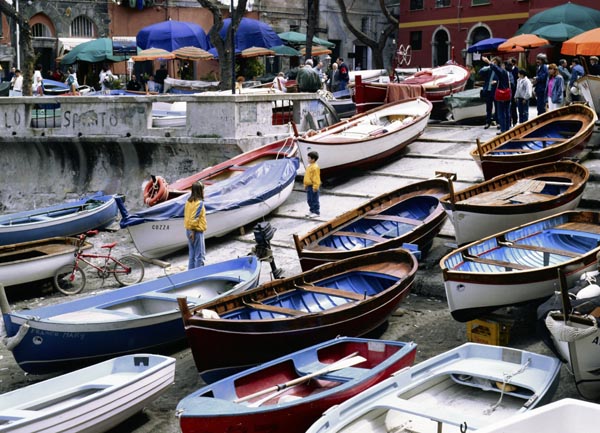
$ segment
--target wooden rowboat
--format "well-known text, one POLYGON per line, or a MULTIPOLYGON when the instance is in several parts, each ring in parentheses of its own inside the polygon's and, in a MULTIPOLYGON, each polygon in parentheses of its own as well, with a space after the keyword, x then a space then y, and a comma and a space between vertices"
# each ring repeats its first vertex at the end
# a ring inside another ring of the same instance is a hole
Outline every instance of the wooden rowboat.
POLYGON ((350 169, 368 168, 382 163, 400 152, 421 134, 427 125, 432 108, 431 103, 422 97, 408 100, 392 103, 355 116, 324 128, 317 132, 309 131, 298 138, 298 147, 305 167, 309 165, 308 153, 315 150, 319 155, 318 164, 321 170, 321 175, 325 176, 340 173, 345 174, 350 169))
POLYGON ((179 418, 182 433, 202 431, 217 433, 231 432, 234 428, 247 431, 268 431, 272 433, 302 433, 330 407, 340 403, 388 377, 393 373, 412 364, 416 353, 416 344, 384 340, 342 337, 309 347, 226 378, 204 387, 186 397, 177 404, 176 414, 179 418))
POLYGON ((145 354, 136 354, 116 358, 82 369, 37 383, 0 395, 0 431, 4 433, 46 433, 50 432, 97 433, 108 431, 141 410, 157 398, 174 383, 175 369, 175 359, 159 355, 145 354))
POLYGON ((556 358, 512 348, 472 343, 467 343, 415 365, 397 372, 390 378, 330 409, 308 429, 306 433, 380 433, 405 432, 416 433, 481 431, 479 429, 528 411, 551 400, 559 382, 560 363, 556 358))
POLYGON ((320 225, 303 235, 293 234, 295 245, 302 269, 307 270, 320 264, 351 257, 366 253, 400 247, 404 244, 415 244, 423 254, 427 251, 446 219, 446 214, 438 199, 449 192, 448 183, 445 179, 431 179, 425 181, 414 183, 376 197, 356 208, 320 225))
MULTIPOLYGON (((46 279, 53 277, 56 270, 63 266, 74 262, 74 254, 78 247, 79 239, 68 237, 55 237, 40 240, 0 246, 0 285, 8 286, 46 279)), ((81 249, 86 250, 92 248, 92 244, 85 242, 81 249)))
POLYGON ((185 300, 179 300, 187 337, 197 368, 206 382, 211 382, 228 372, 257 364, 308 346, 334 338, 339 335, 362 336, 376 329, 383 324, 409 292, 418 265, 414 255, 403 249, 395 249, 368 254, 324 265, 292 277, 272 281, 240 294, 228 296, 199 308, 189 308, 185 300), (220 350, 206 350, 207 347, 218 347, 220 350))
POLYGON ((577 155, 583 150, 592 133, 595 123, 598 119, 594 110, 587 106, 579 104, 572 104, 545 113, 517 126, 482 144, 478 140, 477 147, 470 152, 471 156, 481 168, 485 179, 489 179, 493 177, 533 165, 556 161, 566 157, 577 155))
POLYGON ((468 321, 501 307, 527 302, 544 300, 552 295, 558 286, 557 272, 560 267, 569 266, 567 277, 569 284, 573 284, 579 276, 597 266, 596 256, 600 250, 600 212, 566 211, 485 238, 456 249, 441 259, 440 266, 443 272, 447 301, 453 318, 462 322, 468 321))
POLYGON ((567 161, 562 161, 537 165, 512 172, 472 186, 455 193, 451 182, 451 192, 439 200, 453 223, 457 244, 461 245, 478 240, 495 233, 564 211, 575 209, 579 203, 589 177, 589 171, 582 165, 567 161))
POLYGON ((191 305, 198 306, 220 297, 255 287, 260 275, 260 264, 256 256, 244 256, 239 258, 208 265, 149 281, 58 304, 12 312, 0 284, 0 308, 7 336, 5 343, 19 366, 26 372, 36 374, 71 370, 116 356, 143 351, 163 351, 175 347, 186 340, 178 307, 178 298, 185 296, 191 305))

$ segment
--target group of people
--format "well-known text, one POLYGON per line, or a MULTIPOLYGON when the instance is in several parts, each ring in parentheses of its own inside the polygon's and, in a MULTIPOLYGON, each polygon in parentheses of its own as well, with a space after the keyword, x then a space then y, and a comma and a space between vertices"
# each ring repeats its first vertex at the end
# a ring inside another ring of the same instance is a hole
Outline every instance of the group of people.
MULTIPOLYGON (((350 79, 348 66, 340 56, 336 61, 332 63, 328 72, 323 70, 323 62, 319 61, 315 66, 312 59, 306 59, 304 65, 299 68, 297 77, 298 87, 299 91, 314 92, 324 88, 332 92, 334 92, 346 89, 350 79)), ((286 82, 288 81, 283 72, 279 72, 277 76, 273 79, 272 87, 281 91, 287 92, 286 82)))
MULTIPOLYGON (((498 134, 505 132, 511 127, 528 120, 530 98, 535 98, 537 114, 542 114, 548 110, 556 109, 568 102, 576 101, 578 97, 575 82, 586 73, 577 58, 572 59, 570 70, 565 59, 560 59, 559 64, 553 63, 548 64, 546 55, 541 53, 536 56, 536 63, 535 76, 530 80, 525 69, 518 69, 516 59, 512 58, 505 62, 499 57, 489 58, 482 56, 482 61, 487 64, 478 71, 484 80, 481 96, 486 101, 486 129, 496 122, 500 130, 498 134)), ((589 74, 594 75, 600 75, 600 65, 596 56, 591 56, 590 61, 589 74)))

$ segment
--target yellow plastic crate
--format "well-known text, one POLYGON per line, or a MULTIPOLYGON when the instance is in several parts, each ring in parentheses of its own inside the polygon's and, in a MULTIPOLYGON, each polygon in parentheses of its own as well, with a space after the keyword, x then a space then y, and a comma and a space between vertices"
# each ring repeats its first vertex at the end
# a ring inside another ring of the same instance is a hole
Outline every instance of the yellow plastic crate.
POLYGON ((510 330, 512 326, 512 321, 498 317, 493 318, 477 319, 467 322, 467 340, 471 342, 494 345, 507 346, 509 342, 510 334, 510 330))

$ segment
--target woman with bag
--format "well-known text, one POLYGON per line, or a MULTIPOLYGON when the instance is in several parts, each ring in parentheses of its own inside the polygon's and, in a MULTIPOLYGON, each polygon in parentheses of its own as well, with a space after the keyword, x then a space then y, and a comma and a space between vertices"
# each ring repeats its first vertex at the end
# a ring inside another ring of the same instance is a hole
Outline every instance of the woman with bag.
POLYGON ((556 64, 552 63, 553 64, 548 65, 548 80, 546 88, 545 96, 548 102, 548 109, 553 110, 558 108, 562 106, 564 101, 564 80, 559 72, 556 64))
POLYGON ((510 108, 511 92, 509 76, 504 64, 499 57, 494 57, 491 61, 486 57, 482 56, 481 60, 488 64, 497 77, 498 82, 493 99, 497 102, 498 120, 500 127, 500 131, 498 134, 508 131, 510 128, 510 108))

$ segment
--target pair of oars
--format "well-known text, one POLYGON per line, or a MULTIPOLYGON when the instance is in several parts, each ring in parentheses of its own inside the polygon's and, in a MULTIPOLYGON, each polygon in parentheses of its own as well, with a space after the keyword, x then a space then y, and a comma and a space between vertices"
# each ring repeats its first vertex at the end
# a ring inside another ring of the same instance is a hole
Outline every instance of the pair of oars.
MULTIPOLYGON (((336 371, 344 368, 353 366, 362 362, 366 361, 366 358, 358 355, 358 351, 351 354, 321 369, 314 372, 291 380, 284 383, 272 386, 232 401, 235 403, 241 403, 269 393, 277 393, 316 377, 336 371)), ((274 397, 269 395, 269 399, 274 397)))

